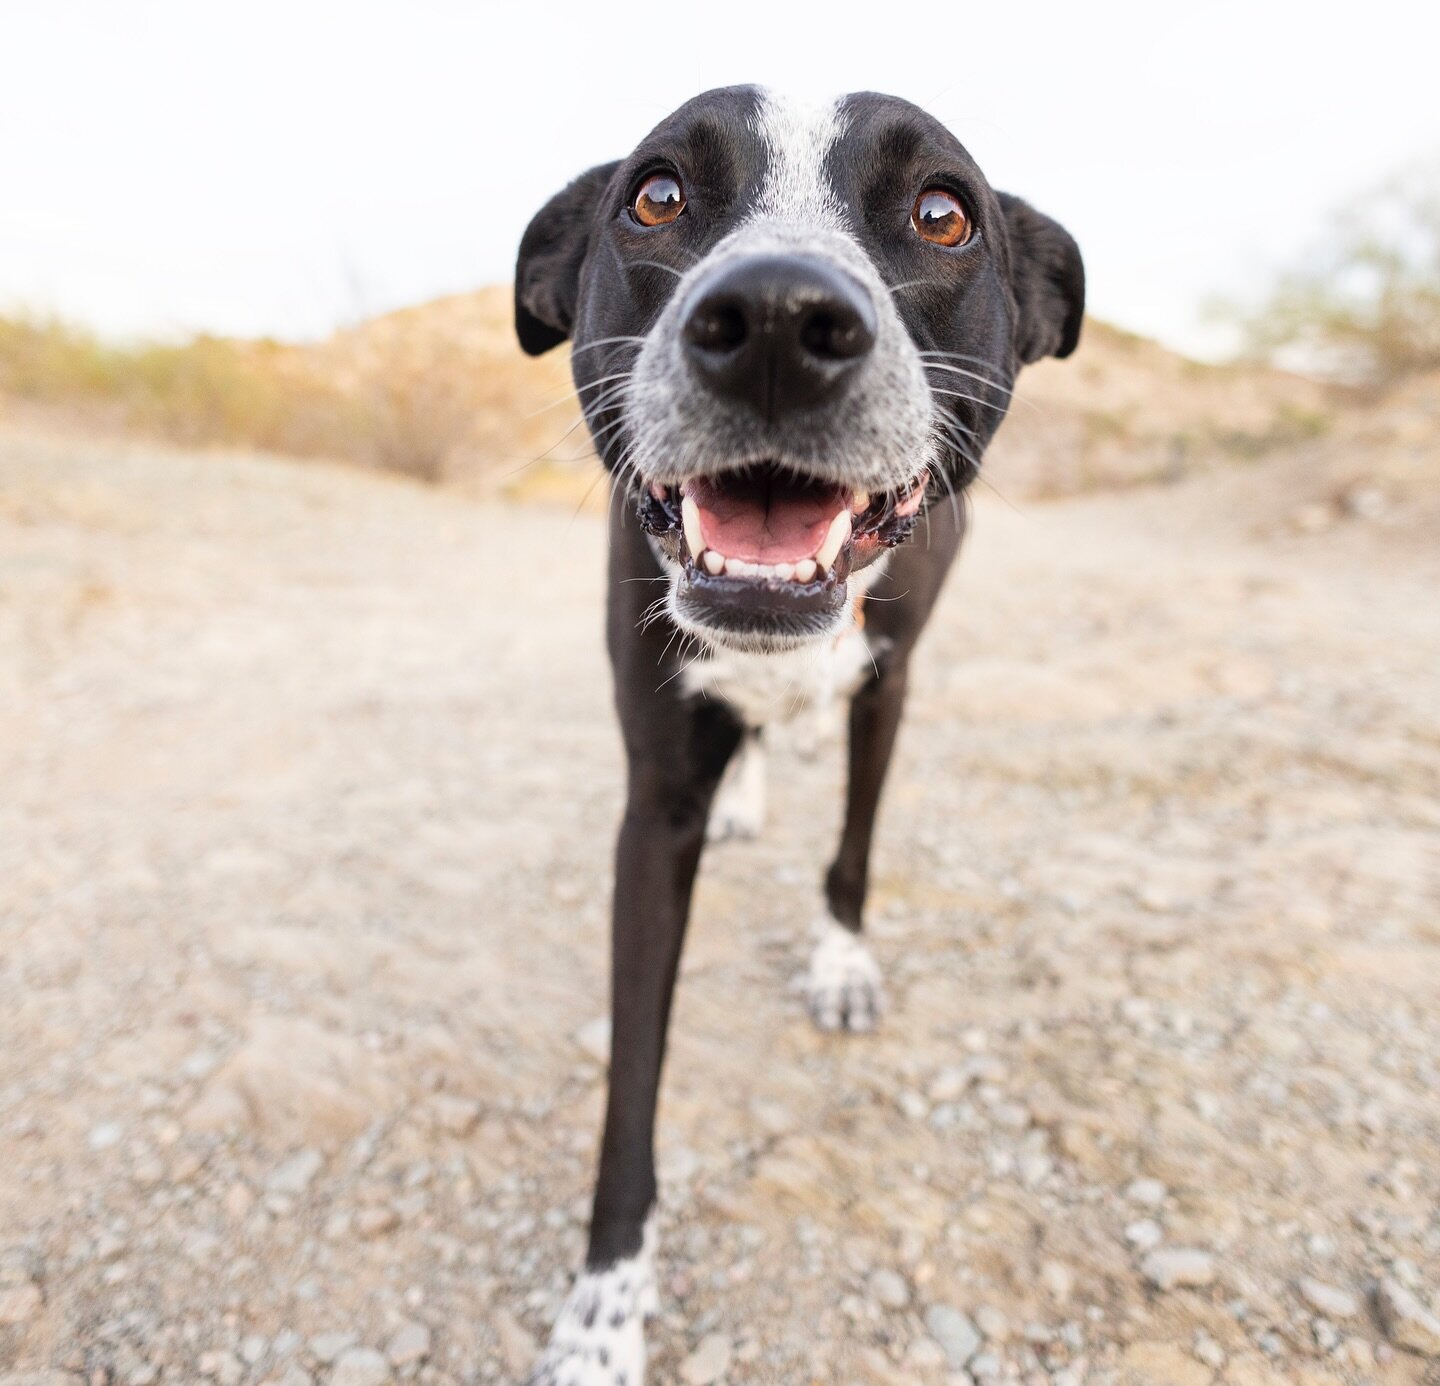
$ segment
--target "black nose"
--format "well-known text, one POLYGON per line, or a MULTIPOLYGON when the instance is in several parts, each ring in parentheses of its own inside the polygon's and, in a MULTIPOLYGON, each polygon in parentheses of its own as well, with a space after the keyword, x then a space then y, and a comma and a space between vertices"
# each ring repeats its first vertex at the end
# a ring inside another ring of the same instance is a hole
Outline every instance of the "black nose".
POLYGON ((686 314, 682 333, 689 359, 701 378, 718 394, 749 404, 768 419, 819 405, 837 396, 858 371, 876 343, 876 313, 869 293, 843 270, 804 256, 748 256, 718 269, 698 287, 686 314))

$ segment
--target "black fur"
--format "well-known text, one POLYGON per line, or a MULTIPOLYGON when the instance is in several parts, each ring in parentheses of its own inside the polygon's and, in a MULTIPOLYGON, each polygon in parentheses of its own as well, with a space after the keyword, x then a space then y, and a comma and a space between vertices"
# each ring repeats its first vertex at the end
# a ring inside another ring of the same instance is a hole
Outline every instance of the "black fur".
MULTIPOLYGON (((948 443, 926 523, 894 551, 865 611, 875 671, 851 707, 849 777, 844 830, 824 885, 832 915, 846 928, 860 931, 875 817, 903 709, 909 660, 962 539, 963 508, 950 502, 972 477, 1005 411, 1018 369, 1046 355, 1068 356, 1078 342, 1084 306, 1084 270, 1070 235, 1018 198, 995 192, 956 138, 921 110, 894 98, 865 93, 843 102, 844 135, 830 153, 825 170, 847 225, 886 283, 909 336, 922 352, 949 353, 968 399, 933 396, 948 443), (908 220, 917 193, 934 184, 946 187, 968 205, 976 233, 964 247, 941 248, 916 236, 908 220)), ((636 500, 655 510, 638 483, 621 472, 617 485, 630 492, 611 512, 608 637, 628 766, 628 799, 617 848, 614 906, 611 1078, 588 1260, 595 1269, 636 1252, 655 1191, 652 1130, 670 1005, 711 800, 745 728, 725 704, 687 694, 674 629, 667 619, 641 621, 664 573, 634 511, 636 500)), ((629 440, 620 405, 591 387, 629 364, 683 275, 750 214, 766 172, 767 151, 754 121, 762 97, 754 88, 734 88, 698 96, 662 123, 627 158, 583 173, 537 215, 522 241, 516 279, 516 325, 524 350, 535 354, 574 338, 573 372, 606 467, 618 472, 629 440), (632 191, 656 167, 682 171, 689 199, 684 215, 658 235, 627 213, 632 191)))

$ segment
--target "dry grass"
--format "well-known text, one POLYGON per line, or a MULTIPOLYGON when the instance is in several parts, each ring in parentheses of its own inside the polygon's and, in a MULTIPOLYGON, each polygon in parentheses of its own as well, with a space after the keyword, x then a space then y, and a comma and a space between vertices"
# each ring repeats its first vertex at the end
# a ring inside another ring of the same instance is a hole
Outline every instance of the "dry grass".
MULTIPOLYGON (((314 346, 200 337, 181 344, 114 345, 62 323, 0 318, 0 408, 7 399, 86 425, 191 444, 235 444, 302 456, 326 456, 400 472, 428 482, 460 479, 493 488, 558 442, 576 418, 564 359, 529 363, 510 342, 507 290, 490 290, 382 317, 314 346)), ((582 434, 553 449, 552 457, 584 453, 589 442, 582 434)))

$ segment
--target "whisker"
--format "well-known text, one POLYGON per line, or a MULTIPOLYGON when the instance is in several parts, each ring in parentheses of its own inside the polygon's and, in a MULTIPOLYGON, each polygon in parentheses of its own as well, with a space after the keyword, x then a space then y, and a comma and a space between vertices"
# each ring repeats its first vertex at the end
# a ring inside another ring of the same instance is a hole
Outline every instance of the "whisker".
POLYGON ((626 343, 633 342, 643 344, 646 340, 645 336, 631 335, 619 335, 598 339, 594 341, 572 349, 571 356, 578 355, 614 343, 626 343))
POLYGON ((1003 415, 1006 411, 1005 407, 963 392, 946 390, 931 385, 931 392, 935 394, 960 399, 992 410, 1003 415))
POLYGON ((625 262, 626 269, 645 267, 658 269, 673 274, 678 278, 684 278, 684 272, 658 261, 648 260, 634 260, 625 262))

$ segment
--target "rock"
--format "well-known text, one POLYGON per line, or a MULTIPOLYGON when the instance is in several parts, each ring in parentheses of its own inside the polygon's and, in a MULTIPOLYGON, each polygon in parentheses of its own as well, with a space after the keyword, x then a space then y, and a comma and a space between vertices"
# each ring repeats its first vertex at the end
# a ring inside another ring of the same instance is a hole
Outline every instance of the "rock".
POLYGON ((712 1333, 703 1338, 698 1346, 681 1365, 680 1374, 687 1386, 708 1386, 722 1378, 730 1363, 732 1351, 730 1340, 722 1334, 712 1333))
POLYGON ((432 1109, 436 1125, 451 1134, 464 1137, 474 1130, 480 1119, 481 1107, 479 1102, 441 1093, 432 1101, 432 1109))
POLYGON ((1003 1368, 1001 1358, 994 1352, 986 1351, 975 1355, 971 1360, 969 1369, 971 1377, 979 1382, 997 1377, 1001 1374, 1003 1368))
POLYGON ((1313 534, 1322 532, 1331 527, 1336 517, 1333 507, 1327 502, 1318 501, 1306 504, 1295 511, 1292 517, 1292 523, 1295 529, 1302 533, 1313 534))
POLYGON ((1418 1297, 1393 1277, 1387 1277, 1379 1282, 1375 1292, 1376 1307, 1388 1339, 1397 1346, 1422 1355, 1440 1355, 1440 1318, 1430 1311, 1418 1297))
POLYGON ((357 1347, 346 1349, 337 1359, 329 1379, 330 1386, 383 1386, 390 1378, 390 1369, 385 1357, 373 1349, 357 1347))
POLYGON ((266 1181, 266 1189, 273 1194, 299 1195, 305 1192, 323 1164, 323 1157, 319 1151, 307 1148, 290 1157, 274 1169, 266 1181))
POLYGON ((868 1282, 871 1298, 886 1309, 897 1310, 904 1309, 910 1301, 909 1287, 903 1277, 893 1271, 886 1269, 879 1269, 871 1275, 868 1282))
POLYGON ((11 1373, 0 1373, 0 1386, 82 1386, 85 1378, 60 1370, 40 1370, 11 1373))
POLYGON ((1196 1359, 1213 1370, 1218 1371, 1225 1366, 1227 1360, 1225 1351, 1219 1343, 1202 1329, 1196 1331, 1192 1351, 1196 1359))
POLYGON ((971 1081, 971 1074, 963 1067, 951 1066, 942 1069, 933 1077, 927 1088, 927 1095, 932 1103, 940 1104, 957 1101, 967 1090, 971 1081))
POLYGON ((1044 1261, 1040 1270, 1040 1280, 1057 1304, 1065 1304, 1069 1299, 1074 1289, 1074 1275, 1072 1269, 1060 1262, 1052 1259, 1044 1261))
POLYGON ((1126 1189, 1126 1197, 1131 1201, 1147 1208, 1159 1208, 1164 1202, 1168 1193, 1166 1185, 1158 1179, 1142 1178, 1132 1182, 1126 1189))
POLYGON ((266 1379, 262 1386, 314 1386, 314 1378, 298 1364, 291 1363, 280 1373, 266 1379))
POLYGON ((1199 1287, 1211 1284, 1216 1279, 1216 1263, 1212 1254, 1200 1249, 1182 1247, 1156 1250, 1147 1255, 1140 1266, 1143 1274, 1157 1290, 1166 1291, 1179 1287, 1199 1287))
POLYGON ((122 1139, 123 1129, 118 1122, 106 1122, 95 1125, 89 1133, 88 1143, 93 1151, 102 1151, 113 1148, 122 1139))
POLYGON ((928 1377, 946 1366, 948 1360, 944 1351, 939 1345, 930 1339, 921 1337, 910 1343, 905 1355, 905 1364, 928 1377))
POLYGON ((1003 1312, 992 1306, 982 1306, 975 1311, 974 1322, 986 1341, 992 1343, 1002 1343, 1008 1339, 1010 1331, 1009 1321, 1003 1312))
POLYGON ((386 1355, 391 1363, 398 1367, 424 1361, 431 1353, 431 1332, 427 1326, 416 1322, 405 1322, 391 1337, 386 1347, 386 1355))
POLYGON ((223 1197, 222 1204, 228 1217, 235 1222, 243 1221, 254 1206, 255 1196, 247 1185, 238 1181, 229 1187, 223 1197))
POLYGON ((40 1288, 32 1282, 0 1289, 0 1325, 7 1326, 26 1323, 37 1317, 43 1308, 44 1300, 40 1288))
POLYGON ((1164 1237, 1163 1229, 1154 1219, 1141 1219, 1127 1225, 1125 1232, 1126 1239, 1141 1252, 1149 1251, 1160 1245, 1164 1237))
POLYGON ((1347 1319, 1355 1316, 1360 1309, 1356 1297, 1347 1291, 1310 1277, 1302 1277, 1297 1283, 1296 1288, 1301 1297, 1309 1307, 1331 1319, 1347 1319))
POLYGON ((245 1373, 244 1365, 232 1352, 218 1350, 213 1350, 202 1353, 197 1364, 199 1375, 217 1380, 221 1386, 238 1386, 245 1373))
POLYGON ((396 1210, 391 1206, 366 1207, 355 1214, 354 1225, 356 1232, 362 1237, 368 1239, 376 1237, 392 1230, 398 1225, 400 1219, 396 1210))
POLYGON ((1374 486, 1360 485, 1352 488, 1345 493, 1342 499, 1342 504, 1346 512, 1358 518, 1374 520, 1383 517, 1389 506, 1388 498, 1384 490, 1374 486))
POLYGON ((507 1370, 512 1375, 522 1377, 531 1367, 538 1351, 536 1343, 529 1333, 504 1308, 497 1308, 492 1312, 491 1323, 496 1336, 501 1358, 507 1370))
POLYGON ((965 1314, 951 1306, 934 1305, 925 1312, 924 1320, 927 1330, 944 1352, 947 1363, 952 1370, 962 1369, 981 1346, 981 1337, 975 1326, 965 1314))
POLYGON ((309 1341, 309 1350, 322 1365, 330 1365, 345 1351, 358 1342, 358 1335, 352 1332, 337 1331, 318 1335, 309 1341))

